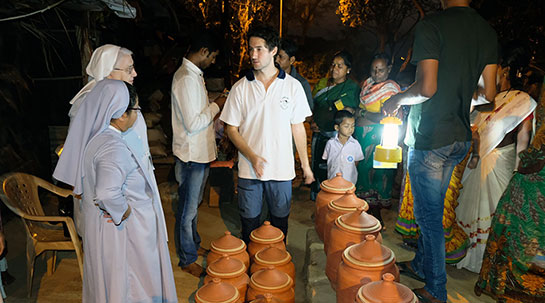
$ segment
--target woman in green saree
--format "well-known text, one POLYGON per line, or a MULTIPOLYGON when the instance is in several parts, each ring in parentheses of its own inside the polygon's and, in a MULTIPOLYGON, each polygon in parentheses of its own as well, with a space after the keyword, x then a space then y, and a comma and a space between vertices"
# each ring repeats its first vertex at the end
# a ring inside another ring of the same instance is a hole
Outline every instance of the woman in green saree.
POLYGON ((359 97, 360 89, 359 85, 347 77, 350 73, 352 64, 352 55, 346 51, 340 51, 334 55, 329 77, 323 78, 315 85, 313 92, 314 105, 313 120, 310 127, 313 132, 311 151, 311 166, 316 180, 311 186, 311 199, 315 200, 316 196, 320 189, 320 183, 327 179, 327 162, 322 157, 326 143, 330 138, 335 136, 334 121, 334 116, 337 111, 344 109, 351 108, 355 110, 359 104, 359 97))

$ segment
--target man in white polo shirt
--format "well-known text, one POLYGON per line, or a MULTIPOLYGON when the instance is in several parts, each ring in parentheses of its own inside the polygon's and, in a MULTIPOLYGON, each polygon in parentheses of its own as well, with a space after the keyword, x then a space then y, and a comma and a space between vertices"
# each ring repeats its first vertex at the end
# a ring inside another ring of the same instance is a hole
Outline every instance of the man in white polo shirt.
POLYGON ((287 235, 289 213, 291 204, 292 180, 295 176, 292 137, 300 158, 306 185, 315 180, 309 164, 306 143, 306 134, 303 122, 311 113, 303 88, 299 81, 274 66, 274 56, 278 53, 279 39, 278 35, 272 28, 262 27, 254 30, 248 34, 249 42, 249 53, 253 68, 247 75, 235 83, 231 90, 220 119, 226 123, 226 133, 239 151, 239 161, 238 196, 243 240, 248 244, 251 231, 258 227, 264 196, 269 208, 272 225, 278 227, 287 235))
POLYGON ((213 35, 208 32, 204 32, 193 35, 188 55, 184 58, 181 66, 175 73, 172 84, 172 116, 173 138, 173 152, 176 158, 175 174, 179 186, 178 190, 179 196, 175 227, 175 239, 179 263, 183 270, 197 277, 203 273, 202 267, 196 262, 198 255, 203 255, 207 251, 200 247, 201 240, 197 230, 197 209, 201 201, 205 183, 209 172, 209 164, 216 159, 217 154, 213 124, 214 117, 219 113, 225 102, 225 97, 218 98, 213 102, 209 102, 202 71, 213 64, 218 53, 219 44, 213 35))

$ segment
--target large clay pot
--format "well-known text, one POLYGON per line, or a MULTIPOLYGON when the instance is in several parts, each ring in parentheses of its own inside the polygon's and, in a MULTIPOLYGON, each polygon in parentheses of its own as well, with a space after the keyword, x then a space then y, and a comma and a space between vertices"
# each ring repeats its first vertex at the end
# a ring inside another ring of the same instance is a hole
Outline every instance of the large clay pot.
POLYGON ((337 296, 337 303, 353 303, 359 288, 367 283, 381 280, 383 274, 390 273, 394 275, 396 281, 399 282, 399 271, 395 263, 395 256, 392 250, 380 244, 373 235, 367 235, 366 240, 358 244, 355 244, 345 249, 342 255, 342 261, 339 265, 337 276, 337 286, 336 290, 337 296))
POLYGON ((327 206, 327 210, 324 221, 323 225, 324 231, 324 250, 327 254, 328 250, 329 242, 330 231, 335 221, 339 216, 356 211, 358 207, 362 206, 364 210, 367 211, 369 207, 366 201, 357 197, 354 192, 349 192, 344 195, 340 198, 336 200, 330 202, 327 206))
POLYGON ((204 280, 204 283, 207 284, 215 278, 220 278, 223 282, 228 283, 236 287, 240 295, 242 300, 245 301, 245 297, 249 281, 249 277, 246 272, 247 272, 247 268, 241 260, 231 257, 226 254, 224 254, 221 258, 216 260, 207 266, 206 270, 207 274, 204 280))
POLYGON ((240 239, 231 235, 230 231, 226 231, 223 236, 211 242, 211 246, 210 251, 207 256, 207 264, 211 264, 211 263, 220 258, 225 254, 229 255, 230 257, 238 259, 242 261, 248 270, 250 265, 249 256, 246 250, 246 244, 240 239))
POLYGON ((373 282, 369 283, 361 287, 358 291, 356 299, 356 303, 417 303, 418 301, 415 294, 407 287, 399 283, 394 282, 395 278, 392 274, 387 273, 383 275, 383 281, 373 282))
POLYGON ((195 298, 196 303, 240 303, 244 302, 240 297, 238 290, 232 285, 228 283, 223 282, 218 278, 214 278, 210 283, 206 284, 196 291, 195 298))
POLYGON ((267 293, 261 296, 260 294, 259 298, 256 299, 251 301, 250 303, 280 303, 281 301, 273 297, 273 295, 269 293, 267 293))
POLYGON ((256 253, 262 249, 270 246, 270 245, 286 250, 285 244, 283 241, 285 236, 281 230, 271 225, 270 221, 265 221, 263 225, 256 229, 251 232, 250 237, 250 242, 248 246, 248 253, 252 259, 256 253))
POLYGON ((380 233, 382 227, 379 221, 373 216, 366 213, 363 206, 356 209, 356 211, 340 216, 335 220, 332 228, 330 229, 327 255, 326 274, 330 281, 331 285, 335 290, 336 286, 338 265, 341 261, 341 256, 344 250, 351 245, 360 243, 365 240, 366 235, 371 234, 375 236, 377 240, 382 243, 382 237, 380 233))
POLYGON ((249 301, 257 298, 261 295, 268 293, 272 294, 279 302, 286 303, 294 303, 295 301, 294 296, 293 281, 287 274, 271 266, 271 267, 255 272, 251 277, 246 299, 249 301))
POLYGON ((337 173, 335 177, 331 179, 323 181, 320 186, 321 189, 317 195, 316 199, 315 208, 315 228, 317 232, 320 239, 322 240, 324 239, 323 228, 323 222, 325 218, 325 211, 328 203, 339 198, 343 195, 348 191, 355 191, 355 185, 352 183, 342 178, 342 173, 337 173))
POLYGON ((292 280, 295 281, 295 267, 290 254, 284 249, 272 246, 269 246, 257 252, 253 258, 253 264, 251 265, 250 272, 252 274, 258 271, 272 266, 277 269, 284 272, 289 275, 292 280))

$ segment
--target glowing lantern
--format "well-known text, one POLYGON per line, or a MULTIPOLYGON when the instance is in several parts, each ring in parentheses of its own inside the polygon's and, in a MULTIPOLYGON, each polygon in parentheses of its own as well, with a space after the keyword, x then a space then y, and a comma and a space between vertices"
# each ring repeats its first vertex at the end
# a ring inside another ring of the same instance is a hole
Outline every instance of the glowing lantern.
POLYGON ((399 127, 402 123, 402 121, 395 117, 386 117, 379 122, 384 125, 383 132, 381 140, 381 144, 376 146, 374 154, 373 168, 397 168, 397 163, 400 163, 402 159, 402 150, 398 145, 399 131, 399 127))

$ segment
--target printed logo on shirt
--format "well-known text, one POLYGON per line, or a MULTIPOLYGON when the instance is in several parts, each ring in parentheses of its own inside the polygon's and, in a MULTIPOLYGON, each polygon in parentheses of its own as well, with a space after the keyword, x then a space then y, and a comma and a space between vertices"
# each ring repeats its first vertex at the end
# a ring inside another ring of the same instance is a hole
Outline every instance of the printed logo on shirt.
POLYGON ((288 109, 289 103, 289 97, 284 96, 284 97, 281 98, 280 102, 280 106, 282 110, 284 110, 288 109))
POLYGON ((348 163, 349 162, 353 162, 354 160, 353 156, 349 155, 347 158, 348 163))

